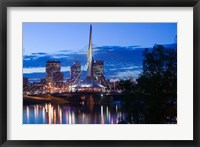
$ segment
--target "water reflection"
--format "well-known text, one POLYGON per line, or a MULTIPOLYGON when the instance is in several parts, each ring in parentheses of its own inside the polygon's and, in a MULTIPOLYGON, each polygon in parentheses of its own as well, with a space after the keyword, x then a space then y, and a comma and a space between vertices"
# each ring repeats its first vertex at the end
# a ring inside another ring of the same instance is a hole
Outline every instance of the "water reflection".
POLYGON ((42 104, 28 105, 23 106, 23 124, 117 124, 120 120, 121 119, 125 119, 126 114, 121 107, 120 104, 102 105, 98 105, 94 104, 94 102, 91 97, 88 102, 85 104, 72 106, 68 105, 61 105, 49 103, 42 104))

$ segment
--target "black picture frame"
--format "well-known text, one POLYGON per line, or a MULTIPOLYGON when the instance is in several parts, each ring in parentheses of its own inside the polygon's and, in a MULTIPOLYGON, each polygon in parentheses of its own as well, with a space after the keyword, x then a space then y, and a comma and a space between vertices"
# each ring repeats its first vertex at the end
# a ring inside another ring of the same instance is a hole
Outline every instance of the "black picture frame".
POLYGON ((5 146, 114 146, 142 146, 140 147, 148 146, 152 146, 181 147, 185 146, 190 147, 199 146, 199 131, 200 133, 199 124, 200 120, 199 106, 200 106, 198 98, 199 98, 199 85, 200 81, 199 76, 200 51, 199 53, 200 45, 200 4, 199 0, 142 0, 1 0, 0 3, 0 72, 0 122, 0 145, 5 146), (134 141, 126 140, 128 141, 116 140, 87 140, 83 141, 79 140, 71 141, 58 141, 54 140, 50 141, 44 140, 26 141, 22 140, 7 140, 7 83, 7 20, 7 7, 67 7, 65 6, 72 7, 123 7, 161 7, 193 7, 193 16, 194 20, 193 25, 194 27, 193 32, 194 36, 193 43, 194 41, 193 56, 194 57, 193 64, 193 72, 194 76, 193 81, 194 85, 193 92, 193 114, 194 118, 193 131, 193 135, 194 137, 192 141, 188 141, 186 140, 182 141, 174 140, 176 141, 156 140, 149 141, 145 140, 139 141, 134 141))

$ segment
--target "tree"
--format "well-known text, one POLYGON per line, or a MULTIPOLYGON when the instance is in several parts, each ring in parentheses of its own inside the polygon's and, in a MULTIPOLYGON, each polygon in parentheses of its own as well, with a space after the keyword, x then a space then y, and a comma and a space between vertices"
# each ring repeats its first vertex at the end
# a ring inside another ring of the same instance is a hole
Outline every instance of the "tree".
POLYGON ((134 92, 134 99, 130 102, 129 100, 129 107, 133 107, 137 105, 138 106, 134 109, 134 112, 137 107, 137 113, 143 113, 145 117, 145 123, 164 123, 166 118, 171 118, 176 117, 176 113, 177 87, 177 53, 176 49, 167 49, 163 47, 165 46, 159 45, 155 45, 152 50, 145 49, 144 54, 143 67, 143 71, 140 75, 137 81, 134 92))
POLYGON ((124 91, 122 92, 128 94, 129 94, 133 92, 134 86, 134 82, 130 79, 126 80, 120 80, 117 85, 117 88, 124 91))
POLYGON ((147 49, 145 49, 144 54, 143 67, 143 71, 142 73, 137 80, 137 86, 136 90, 138 96, 139 95, 145 100, 146 106, 146 119, 147 123, 159 123, 163 122, 166 117, 167 116, 174 117, 176 114, 176 109, 172 109, 175 110, 172 112, 168 110, 170 109, 171 111, 171 107, 176 108, 177 90, 177 51, 174 49, 167 49, 165 48, 161 45, 155 45, 151 51, 147 49), (174 114, 170 114, 166 113, 169 112, 174 114))

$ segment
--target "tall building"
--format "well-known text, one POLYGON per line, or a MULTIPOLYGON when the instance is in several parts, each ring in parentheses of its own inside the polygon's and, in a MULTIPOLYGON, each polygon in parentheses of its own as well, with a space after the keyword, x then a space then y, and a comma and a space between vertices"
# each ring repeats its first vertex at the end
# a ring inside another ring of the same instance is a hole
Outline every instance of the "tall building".
POLYGON ((70 68, 70 77, 71 78, 67 79, 66 84, 67 87, 71 86, 75 84, 80 83, 81 71, 81 66, 80 62, 77 62, 73 63, 73 64, 70 68))
POLYGON ((56 61, 50 60, 46 62, 46 83, 54 84, 55 83, 59 82, 63 82, 64 76, 62 72, 61 74, 61 66, 60 61, 56 61))
POLYGON ((107 82, 104 76, 104 62, 100 60, 94 60, 92 64, 92 66, 93 76, 94 80, 99 81, 97 82, 105 86, 107 85, 107 82))
POLYGON ((23 77, 23 87, 27 86, 28 82, 28 78, 27 77, 23 77))
POLYGON ((81 71, 81 66, 80 62, 75 62, 70 68, 70 79, 74 81, 76 80, 78 83, 80 81, 81 71))
POLYGON ((46 84, 46 78, 41 78, 40 81, 41 84, 46 84))
POLYGON ((93 74, 93 78, 96 80, 100 79, 100 77, 101 79, 104 74, 104 62, 99 60, 95 60, 94 62, 93 60, 92 66, 93 74))
POLYGON ((53 82, 55 83, 57 83, 60 82, 58 83, 63 82, 64 78, 64 76, 62 72, 54 72, 52 76, 53 82))

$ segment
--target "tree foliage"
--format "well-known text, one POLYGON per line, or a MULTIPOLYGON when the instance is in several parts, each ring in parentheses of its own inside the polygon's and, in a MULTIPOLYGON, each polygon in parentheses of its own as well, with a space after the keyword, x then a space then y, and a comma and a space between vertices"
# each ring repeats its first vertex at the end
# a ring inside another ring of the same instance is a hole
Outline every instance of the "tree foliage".
MULTIPOLYGON (((145 123, 164 123, 168 120, 165 119, 171 119, 176 118, 177 112, 176 108, 177 94, 177 53, 176 49, 168 49, 161 45, 155 45, 152 50, 145 49, 144 54, 143 67, 143 71, 137 80, 137 83, 134 90, 134 96, 127 101, 128 109, 131 110, 130 113, 135 113, 137 108, 137 115, 144 114, 145 123)), ((139 119, 135 119, 137 120, 133 123, 139 123, 139 119)))
POLYGON ((117 89, 123 90, 124 93, 129 94, 133 92, 134 86, 134 81, 133 83, 132 79, 129 79, 125 80, 120 80, 117 85, 117 89))

